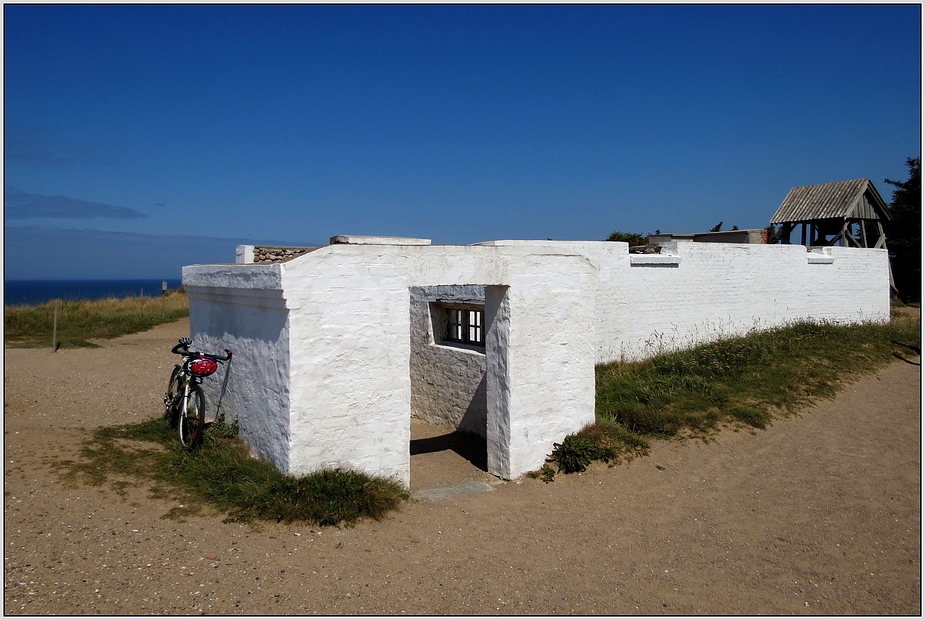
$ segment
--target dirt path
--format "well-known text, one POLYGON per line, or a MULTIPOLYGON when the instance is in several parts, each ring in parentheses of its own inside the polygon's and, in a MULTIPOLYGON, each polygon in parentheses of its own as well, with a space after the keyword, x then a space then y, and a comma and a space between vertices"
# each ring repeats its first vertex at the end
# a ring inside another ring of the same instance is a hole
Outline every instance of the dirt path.
MULTIPOLYGON (((51 461, 72 456, 85 428, 157 416, 158 400, 173 360, 168 348, 189 329, 184 321, 106 343, 101 350, 5 350, 5 447, 4 611, 8 614, 486 614, 921 614, 921 507, 920 367, 900 361, 846 389, 840 396, 757 433, 725 431, 714 444, 657 442, 650 456, 611 468, 603 466, 546 484, 536 480, 492 485, 495 490, 438 502, 416 501, 383 522, 364 522, 351 529, 316 529, 270 524, 257 529, 204 517, 179 522, 161 518, 177 503, 151 499, 144 488, 130 489, 124 498, 105 488, 64 486, 49 467, 51 461)), ((413 488, 492 479, 464 459, 467 447, 424 440, 413 451, 413 488)), ((416 441, 436 433, 417 427, 416 441)))

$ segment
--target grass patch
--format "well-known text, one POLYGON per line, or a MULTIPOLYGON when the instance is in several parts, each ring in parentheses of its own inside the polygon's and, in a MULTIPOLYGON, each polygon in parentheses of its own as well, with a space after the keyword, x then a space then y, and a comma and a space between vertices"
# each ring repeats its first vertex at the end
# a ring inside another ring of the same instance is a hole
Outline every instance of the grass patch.
MULTIPOLYGON (((596 367, 596 424, 565 438, 548 459, 562 472, 581 471, 593 460, 612 460, 616 454, 631 457, 646 452, 648 439, 692 436, 706 439, 724 426, 765 429, 775 417, 788 414, 816 400, 833 398, 845 383, 875 371, 892 361, 919 355, 921 335, 918 313, 895 312, 892 322, 885 324, 866 323, 853 325, 801 322, 780 328, 705 344, 690 349, 661 354, 644 361, 603 364, 596 367)), ((548 469, 543 471, 543 479, 551 479, 548 469)))
MULTIPOLYGON (((566 436, 561 444, 554 444, 554 449, 548 460, 556 465, 559 473, 572 473, 585 471, 592 461, 617 462, 623 457, 629 458, 648 453, 649 442, 639 435, 628 430, 620 423, 604 420, 588 426, 578 433, 566 436)), ((546 481, 552 480, 552 472, 548 469, 543 469, 541 474, 546 481)))
POLYGON ((8 346, 23 347, 52 347, 55 309, 57 304, 57 340, 62 348, 95 347, 93 340, 113 338, 150 329, 158 324, 176 321, 189 315, 188 297, 181 291, 174 291, 162 296, 132 296, 120 299, 81 300, 73 301, 52 300, 40 305, 16 305, 4 307, 4 319, 5 341, 8 346))
POLYGON ((192 453, 181 449, 175 440, 173 430, 160 418, 136 424, 100 428, 82 445, 80 461, 62 461, 56 465, 68 480, 96 485, 107 484, 118 493, 125 494, 126 481, 154 480, 154 497, 175 498, 181 504, 167 513, 165 517, 179 519, 211 510, 225 515, 225 522, 256 523, 262 521, 293 523, 302 522, 319 526, 350 525, 363 518, 380 519, 409 497, 408 491, 398 483, 343 469, 330 469, 299 477, 285 476, 269 463, 253 458, 234 428, 218 421, 206 427, 202 446, 192 453))

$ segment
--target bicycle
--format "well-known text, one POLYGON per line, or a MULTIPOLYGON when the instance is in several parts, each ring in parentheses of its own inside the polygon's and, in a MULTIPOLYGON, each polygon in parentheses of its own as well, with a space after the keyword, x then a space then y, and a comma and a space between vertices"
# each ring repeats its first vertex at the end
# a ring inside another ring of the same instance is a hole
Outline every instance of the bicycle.
POLYGON ((225 357, 188 350, 193 341, 189 338, 180 338, 178 344, 174 346, 171 352, 182 356, 182 363, 175 366, 171 374, 164 400, 165 409, 164 420, 177 429, 177 435, 180 445, 187 450, 193 450, 201 440, 205 422, 206 401, 200 385, 204 377, 211 375, 218 369, 218 363, 232 359, 232 351, 225 349, 225 357))

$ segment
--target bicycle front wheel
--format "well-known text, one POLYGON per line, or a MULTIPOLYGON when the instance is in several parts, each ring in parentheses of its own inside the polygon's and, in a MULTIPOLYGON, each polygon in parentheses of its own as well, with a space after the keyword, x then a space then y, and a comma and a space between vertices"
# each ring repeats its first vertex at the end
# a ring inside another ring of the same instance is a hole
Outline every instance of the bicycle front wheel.
POLYGON ((182 370, 180 366, 176 365, 172 372, 164 398, 165 411, 164 414, 164 419, 171 427, 176 428, 177 424, 178 414, 181 408, 180 400, 182 396, 182 370))
POLYGON ((188 393, 188 397, 181 408, 177 429, 179 443, 188 450, 192 450, 201 441, 204 427, 205 411, 206 406, 204 395, 200 386, 195 384, 190 384, 188 393))

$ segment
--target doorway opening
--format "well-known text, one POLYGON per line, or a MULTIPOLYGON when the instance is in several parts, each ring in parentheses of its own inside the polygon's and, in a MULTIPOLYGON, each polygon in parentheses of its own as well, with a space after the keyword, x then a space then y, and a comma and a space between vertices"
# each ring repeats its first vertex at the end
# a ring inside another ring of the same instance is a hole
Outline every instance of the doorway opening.
POLYGON ((487 471, 487 412, 486 381, 487 357, 485 347, 485 285, 442 285, 410 288, 410 316, 411 440, 410 445, 412 490, 442 486, 473 480, 495 479, 487 471))

